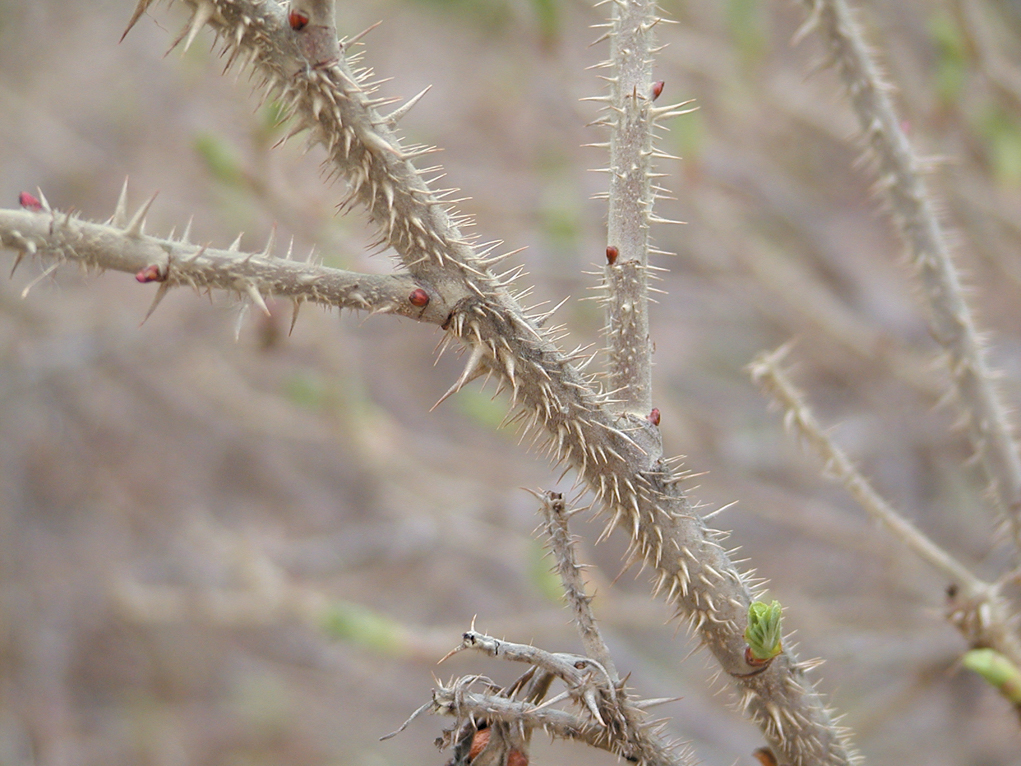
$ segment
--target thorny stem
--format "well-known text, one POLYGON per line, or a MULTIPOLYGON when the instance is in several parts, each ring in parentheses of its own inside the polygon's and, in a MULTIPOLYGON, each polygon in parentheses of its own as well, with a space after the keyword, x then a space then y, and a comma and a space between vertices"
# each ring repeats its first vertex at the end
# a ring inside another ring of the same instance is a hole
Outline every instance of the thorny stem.
POLYGON ((606 301, 606 329, 608 340, 610 388, 616 392, 620 411, 639 417, 646 417, 652 409, 651 348, 648 308, 648 262, 649 226, 653 204, 650 175, 653 146, 652 93, 652 28, 656 20, 655 0, 637 0, 625 3, 613 3, 610 35, 611 55, 605 65, 609 65, 609 97, 607 123, 610 127, 609 202, 605 280, 608 293, 606 301))
POLYGON ((556 570, 561 579, 566 599, 587 655, 600 663, 607 672, 609 679, 614 686, 618 686, 619 678, 611 654, 603 639, 591 608, 592 597, 587 594, 581 575, 582 566, 578 565, 574 542, 570 534, 565 501, 560 493, 548 491, 539 494, 542 504, 540 509, 545 526, 545 533, 556 562, 556 570))
POLYGON ((1017 556, 1021 551, 1021 460, 1003 405, 993 385, 969 306, 964 299, 960 281, 932 200, 921 175, 920 168, 889 96, 890 87, 883 81, 845 0, 801 0, 811 14, 798 34, 798 38, 817 27, 839 70, 869 149, 877 164, 878 188, 883 191, 914 263, 918 266, 925 296, 929 304, 932 332, 946 352, 959 403, 965 415, 971 444, 981 463, 998 510, 1009 527, 1017 556))
POLYGON ((47 260, 77 262, 81 267, 137 273, 154 266, 153 281, 160 282, 150 311, 150 315, 170 287, 189 286, 199 290, 223 289, 237 294, 245 300, 263 301, 261 295, 275 295, 292 300, 296 310, 304 302, 377 313, 394 313, 441 325, 450 310, 438 294, 425 308, 414 305, 408 298, 421 285, 408 274, 375 275, 358 273, 276 257, 271 252, 250 253, 199 246, 183 240, 163 239, 125 230, 125 224, 116 225, 92 223, 58 211, 0 210, 0 245, 19 251, 18 262, 27 253, 47 260))
POLYGON ((752 377, 773 396, 785 412, 784 421, 786 427, 797 432, 826 464, 826 475, 844 486, 864 510, 908 549, 951 581, 953 594, 948 605, 947 616, 961 631, 971 647, 992 647, 1018 665, 1021 658, 1021 645, 1011 627, 1010 606, 1000 594, 998 586, 984 581, 905 518, 877 493, 844 453, 823 430, 806 403, 801 392, 797 390, 779 364, 788 348, 782 347, 778 351, 758 356, 750 367, 752 377))
POLYGON ((582 566, 578 565, 574 541, 569 532, 567 511, 562 494, 548 491, 539 495, 542 502, 541 510, 550 547, 556 561, 556 566, 582 642, 589 657, 599 662, 606 673, 608 685, 602 689, 598 702, 602 720, 609 723, 610 737, 618 742, 615 752, 642 763, 674 766, 693 762, 692 755, 685 750, 675 752, 675 747, 659 738, 645 722, 643 713, 628 696, 620 680, 610 652, 603 640, 591 608, 591 601, 581 577, 582 566))
POLYGON ((434 712, 452 716, 458 719, 497 720, 521 726, 527 730, 540 729, 556 737, 581 741, 595 747, 613 752, 614 743, 607 739, 605 728, 563 709, 552 707, 540 707, 530 702, 513 700, 505 697, 466 690, 463 679, 448 687, 442 686, 434 691, 432 706, 434 712))
MULTIPOLYGON (((647 420, 622 426, 609 408, 614 392, 602 393, 597 381, 581 371, 590 358, 578 352, 563 354, 540 324, 543 315, 528 315, 508 290, 514 277, 489 271, 504 256, 493 256, 459 234, 455 210, 444 208, 443 191, 433 190, 411 161, 432 148, 402 146, 392 128, 401 110, 381 116, 372 97, 371 70, 351 68, 358 60, 344 47, 339 61, 320 60, 316 48, 302 41, 303 30, 290 27, 283 8, 274 0, 183 0, 194 13, 185 33, 189 41, 206 24, 214 30, 231 67, 237 63, 261 77, 266 96, 278 95, 300 130, 308 129, 310 141, 325 146, 327 175, 346 178, 351 192, 345 204, 361 203, 379 228, 381 242, 393 247, 401 263, 438 304, 452 307, 441 326, 472 350, 456 389, 480 372, 493 371, 502 379, 528 428, 538 427, 545 431, 549 453, 577 470, 608 518, 607 531, 623 526, 631 540, 629 563, 642 561, 656 572, 655 593, 663 592, 732 679, 740 695, 739 706, 757 722, 781 764, 849 764, 853 758, 844 731, 834 724, 820 696, 803 676, 812 663, 799 663, 789 650, 776 658, 765 672, 749 677, 743 634, 754 581, 752 573, 738 571, 722 544, 725 534, 708 528, 680 487, 685 475, 659 456, 659 432, 647 420)), ((152 4, 152 0, 139 0, 134 21, 152 4)), ((23 255, 29 248, 4 240, 23 255)))

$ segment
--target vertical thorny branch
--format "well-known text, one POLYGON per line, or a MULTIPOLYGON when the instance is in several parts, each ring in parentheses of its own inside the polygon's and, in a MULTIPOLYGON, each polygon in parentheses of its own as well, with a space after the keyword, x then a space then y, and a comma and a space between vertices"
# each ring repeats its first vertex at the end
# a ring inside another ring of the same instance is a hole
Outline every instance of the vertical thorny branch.
MULTIPOLYGON (((418 170, 413 161, 434 151, 432 147, 405 144, 394 130, 409 104, 385 115, 378 110, 371 70, 362 67, 345 39, 338 50, 329 2, 296 2, 287 10, 274 0, 182 0, 193 16, 179 39, 187 46, 204 25, 215 33, 230 67, 251 68, 266 97, 280 98, 296 129, 326 150, 325 175, 346 180, 350 192, 341 206, 363 206, 378 229, 380 244, 392 248, 403 271, 367 290, 362 276, 309 266, 298 268, 273 253, 272 242, 261 253, 214 251, 179 240, 149 238, 142 229, 147 205, 129 220, 122 209, 103 225, 51 210, 44 200, 0 214, 0 242, 17 253, 101 268, 138 269, 139 281, 160 281, 159 298, 172 287, 225 288, 261 308, 270 294, 288 296, 298 306, 306 300, 409 316, 438 325, 468 350, 467 363, 452 392, 482 373, 497 375, 525 424, 544 433, 551 457, 574 468, 582 482, 595 494, 609 530, 621 527, 630 540, 629 563, 640 561, 655 572, 655 593, 662 593, 715 657, 738 692, 739 705, 761 728, 780 764, 847 764, 853 760, 847 742, 804 673, 810 664, 798 662, 789 649, 763 669, 746 663, 744 632, 754 581, 750 572, 740 572, 722 543, 727 535, 707 527, 680 486, 684 476, 660 454, 658 424, 649 415, 647 319, 620 322, 622 343, 613 366, 628 378, 612 374, 609 388, 583 371, 587 356, 560 351, 540 316, 522 308, 512 291, 515 270, 500 275, 492 269, 506 257, 460 232, 463 220, 428 180, 437 169, 418 170), (636 396, 620 410, 620 388, 626 386, 636 396), (629 357, 641 347, 646 358, 629 357)), ((651 154, 650 30, 656 21, 653 3, 613 0, 613 68, 609 124, 614 124, 612 168, 610 246, 620 249, 621 273, 640 289, 611 291, 611 300, 630 304, 633 316, 643 315, 648 225, 652 220, 648 158, 651 154)), ((132 24, 154 3, 139 0, 132 24)), ((614 309, 616 323, 624 315, 622 306, 614 309)))
POLYGON ((651 106, 663 84, 652 85, 653 29, 658 22, 655 1, 613 3, 612 19, 603 38, 610 40, 611 56, 603 65, 610 94, 589 99, 606 103, 606 117, 599 122, 610 129, 610 142, 598 145, 609 150, 609 175, 607 241, 605 276, 610 389, 615 392, 614 410, 643 418, 652 411, 651 348, 648 311, 649 224, 658 220, 653 213, 654 190, 663 191, 653 183, 652 158, 664 155, 653 148, 655 120, 680 114, 680 104, 658 109, 651 106))

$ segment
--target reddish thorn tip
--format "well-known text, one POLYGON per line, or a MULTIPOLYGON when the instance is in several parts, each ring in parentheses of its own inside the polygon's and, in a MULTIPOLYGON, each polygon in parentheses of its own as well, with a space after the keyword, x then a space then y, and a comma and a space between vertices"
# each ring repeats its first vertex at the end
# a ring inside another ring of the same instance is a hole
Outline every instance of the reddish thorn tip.
POLYGON ((291 11, 288 18, 291 28, 296 31, 300 31, 306 27, 309 22, 309 17, 305 14, 298 11, 291 11))
POLYGON ((606 255, 607 261, 609 265, 613 265, 616 261, 619 255, 619 251, 617 247, 611 245, 606 247, 606 255))
POLYGON ((665 81, 657 81, 653 83, 652 90, 652 100, 655 101, 661 94, 664 88, 665 81))
POLYGON ((410 294, 408 299, 411 304, 417 307, 422 308, 426 307, 430 301, 430 297, 426 291, 421 288, 417 288, 410 294))
POLYGON ((21 192, 19 195, 19 203, 21 207, 34 212, 39 212, 43 209, 41 201, 29 192, 21 192))
POLYGON ((150 264, 135 274, 136 280, 141 283, 162 282, 166 280, 166 275, 161 271, 159 266, 155 264, 150 264))
POLYGON ((653 425, 659 427, 661 419, 661 414, 659 408, 653 408, 647 418, 649 422, 653 425))

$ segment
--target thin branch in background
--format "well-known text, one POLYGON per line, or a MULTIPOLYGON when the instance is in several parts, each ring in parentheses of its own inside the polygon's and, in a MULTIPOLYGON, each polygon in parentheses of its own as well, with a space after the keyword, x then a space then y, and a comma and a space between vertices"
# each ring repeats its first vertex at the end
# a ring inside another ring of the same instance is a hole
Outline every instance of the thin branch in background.
POLYGON ((804 399, 779 365, 789 348, 782 347, 773 353, 759 355, 750 367, 752 377, 784 411, 784 423, 787 429, 796 432, 824 462, 826 476, 843 485, 872 519, 878 522, 906 548, 950 580, 948 617, 963 633, 971 648, 988 647, 995 649, 1017 665, 1021 665, 1021 645, 1016 634, 1011 606, 1001 594, 999 585, 985 582, 905 518, 877 493, 844 453, 822 429, 804 399))
POLYGON ((1013 109, 1021 108, 1021 71, 999 50, 992 25, 987 16, 988 11, 979 0, 956 0, 957 9, 964 24, 964 30, 975 50, 981 70, 1000 94, 1010 101, 1013 109))
POLYGON ((966 417, 970 442, 983 467, 995 505, 1009 529, 1017 556, 1021 553, 1021 459, 1004 406, 994 386, 970 308, 965 301, 959 275, 951 257, 947 238, 937 216, 935 206, 923 179, 921 167, 902 128, 889 94, 891 87, 884 82, 845 0, 801 0, 810 13, 797 38, 817 29, 836 64, 879 175, 877 187, 885 196, 893 217, 917 267, 929 307, 932 332, 946 353, 959 404, 966 417))
POLYGON ((609 149, 609 165, 603 169, 609 176, 606 262, 603 277, 609 389, 613 392, 612 410, 639 419, 648 417, 652 409, 652 347, 649 321, 650 229, 652 223, 677 223, 660 218, 653 213, 655 199, 668 195, 668 190, 654 182, 664 175, 653 172, 653 159, 678 159, 655 149, 655 132, 662 121, 693 111, 685 108, 690 101, 654 108, 653 103, 662 93, 665 83, 651 81, 655 47, 654 28, 664 20, 658 14, 655 0, 613 4, 607 32, 598 40, 610 40, 610 57, 596 66, 607 71, 608 94, 583 100, 605 103, 605 116, 594 124, 608 127, 611 140, 594 146, 609 149))

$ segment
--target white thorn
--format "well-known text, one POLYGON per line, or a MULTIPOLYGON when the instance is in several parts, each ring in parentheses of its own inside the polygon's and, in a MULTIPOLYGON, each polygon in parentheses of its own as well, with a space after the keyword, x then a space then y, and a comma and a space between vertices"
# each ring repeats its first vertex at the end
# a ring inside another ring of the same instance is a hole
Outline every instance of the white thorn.
POLYGON ((126 226, 127 216, 127 204, 128 182, 128 177, 126 176, 119 196, 111 222, 113 226, 120 228, 126 226))
POLYGON ((434 410, 443 402, 452 395, 460 390, 470 379, 474 379, 484 352, 484 348, 482 344, 474 344, 471 353, 465 367, 457 381, 448 390, 433 406, 430 411, 434 410))
POLYGON ((144 231, 145 217, 147 213, 159 192, 157 191, 141 206, 123 230, 124 235, 131 237, 139 237, 144 235, 144 231))
POLYGON ((41 274, 30 282, 23 290, 20 298, 25 299, 33 288, 54 272, 59 267, 59 262, 51 265, 41 274))
POLYGON ((163 299, 166 294, 169 290, 170 286, 168 282, 163 282, 160 285, 143 319, 140 324, 140 326, 146 322, 154 312, 163 299))
POLYGON ((403 118, 419 101, 431 89, 432 85, 429 85, 416 95, 409 99, 406 103, 394 110, 384 118, 384 123, 392 128, 396 126, 399 120, 403 118))
POLYGON ((271 317, 272 315, 260 292, 253 282, 245 282, 245 289, 252 301, 267 317, 271 317))

